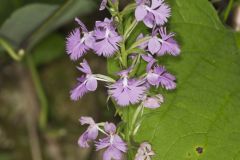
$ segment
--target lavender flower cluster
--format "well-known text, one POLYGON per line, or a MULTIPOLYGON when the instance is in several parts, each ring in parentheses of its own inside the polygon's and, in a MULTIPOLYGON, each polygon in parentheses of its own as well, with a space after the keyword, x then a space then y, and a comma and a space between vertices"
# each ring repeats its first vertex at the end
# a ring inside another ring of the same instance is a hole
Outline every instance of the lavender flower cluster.
MULTIPOLYGON (((111 19, 105 18, 104 21, 96 21, 95 26, 93 31, 88 31, 87 27, 78 19, 75 19, 79 26, 68 36, 66 49, 71 60, 75 61, 84 56, 87 52, 91 50, 99 56, 110 57, 116 57, 119 61, 119 66, 123 69, 115 74, 120 78, 116 80, 109 76, 93 73, 88 63, 85 58, 77 69, 85 74, 77 79, 78 82, 75 88, 70 92, 72 100, 77 101, 85 94, 96 90, 98 85, 98 81, 102 81, 107 83, 108 93, 112 100, 120 107, 125 107, 131 105, 138 105, 141 109, 145 107, 152 109, 160 107, 164 100, 161 94, 151 94, 149 89, 161 87, 167 90, 172 90, 176 88, 176 78, 167 71, 165 67, 158 64, 156 58, 168 54, 174 56, 180 55, 180 49, 177 43, 174 39, 175 33, 168 33, 165 26, 170 16, 171 8, 162 0, 136 0, 133 11, 135 10, 135 19, 130 26, 122 26, 123 12, 118 11, 119 0, 103 0, 100 7, 100 10, 108 9, 113 16, 111 19), (137 37, 136 42, 127 49, 125 43, 137 25, 142 22, 153 31, 151 35, 145 35, 141 34, 137 37), (146 72, 142 75, 137 77, 134 72, 139 66, 137 62, 142 60, 147 63, 146 72), (122 32, 120 28, 126 28, 122 32)), ((93 119, 89 117, 81 117, 80 121, 82 125, 87 124, 89 125, 88 129, 83 133, 78 142, 81 147, 89 147, 89 142, 94 140, 97 150, 106 149, 103 155, 103 160, 121 160, 123 153, 127 152, 127 145, 116 132, 116 126, 112 123, 95 123, 93 119), (96 141, 99 131, 106 135, 106 138, 96 141)), ((134 160, 150 160, 154 153, 151 148, 151 145, 146 142, 141 144, 136 156, 134 160)), ((130 11, 131 7, 126 6, 130 11)))

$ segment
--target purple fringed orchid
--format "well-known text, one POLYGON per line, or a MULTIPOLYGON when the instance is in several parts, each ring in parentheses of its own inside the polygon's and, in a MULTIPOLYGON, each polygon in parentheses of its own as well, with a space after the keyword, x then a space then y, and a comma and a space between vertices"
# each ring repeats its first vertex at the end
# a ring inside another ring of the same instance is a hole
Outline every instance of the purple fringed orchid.
POLYGON ((105 19, 103 22, 99 21, 96 22, 96 24, 94 32, 95 42, 93 46, 93 48, 97 55, 101 56, 102 55, 105 57, 110 57, 114 55, 119 48, 119 44, 122 39, 122 37, 118 35, 119 34, 115 31, 116 29, 116 28, 113 24, 113 20, 111 19, 105 18, 105 19))
POLYGON ((137 6, 136 10, 135 11, 135 16, 137 21, 143 21, 147 27, 152 28, 156 25, 163 25, 167 22, 169 17, 170 17, 170 13, 171 9, 169 7, 165 2, 164 4, 164 0, 136 0, 137 6))
POLYGON ((111 159, 117 160, 121 160, 122 158, 123 152, 124 154, 127 150, 127 146, 125 142, 121 139, 121 137, 116 134, 116 126, 112 123, 105 122, 104 128, 108 135, 106 138, 102 139, 99 140, 96 144, 97 151, 101 150, 106 148, 103 155, 103 160, 113 160, 111 159))
POLYGON ((126 106, 131 104, 135 104, 141 101, 141 100, 145 94, 145 92, 147 89, 147 87, 144 80, 130 79, 129 80, 128 73, 129 73, 131 69, 130 68, 127 70, 125 70, 118 73, 119 77, 120 75, 121 77, 117 82, 113 84, 108 86, 109 90, 108 91, 109 95, 116 101, 118 105, 122 106, 126 106))
POLYGON ((80 121, 81 125, 83 125, 88 124, 89 126, 85 132, 81 135, 78 141, 79 146, 84 148, 88 148, 89 146, 88 142, 92 141, 96 139, 98 135, 98 126, 91 117, 81 117, 79 121, 80 121))
POLYGON ((77 18, 75 18, 75 20, 80 26, 80 28, 76 28, 67 38, 67 42, 66 46, 67 54, 70 55, 70 59, 75 61, 82 57, 88 50, 92 48, 94 41, 95 41, 93 36, 93 32, 89 32, 84 24, 77 18))
POLYGON ((151 156, 154 156, 155 154, 152 150, 152 148, 150 144, 146 142, 143 142, 140 146, 135 157, 135 160, 151 160, 151 156))
POLYGON ((75 101, 76 101, 80 98, 85 94, 88 92, 97 90, 96 89, 98 84, 97 83, 97 78, 93 75, 90 67, 86 60, 84 59, 82 63, 80 63, 80 67, 78 67, 78 71, 79 70, 87 75, 84 75, 79 78, 78 79, 78 83, 76 87, 72 90, 71 91, 71 99, 75 101))
POLYGON ((167 34, 166 28, 161 27, 161 28, 153 30, 152 38, 151 38, 148 43, 148 50, 149 50, 151 54, 158 54, 156 55, 161 56, 168 53, 169 54, 175 56, 176 56, 180 54, 180 50, 179 46, 175 40, 174 39, 175 34, 173 33, 171 33, 167 34), (161 38, 158 37, 158 33, 161 37, 161 38))
POLYGON ((175 76, 174 76, 166 71, 165 67, 161 66, 157 66, 157 65, 152 68, 154 69, 149 70, 147 74, 147 80, 150 85, 157 86, 157 88, 160 84, 163 88, 166 88, 168 90, 172 90, 176 88, 176 85, 175 80, 176 80, 175 76))
POLYGON ((143 106, 147 108, 154 109, 159 108, 164 101, 164 99, 162 95, 160 94, 150 97, 146 97, 143 101, 143 106))

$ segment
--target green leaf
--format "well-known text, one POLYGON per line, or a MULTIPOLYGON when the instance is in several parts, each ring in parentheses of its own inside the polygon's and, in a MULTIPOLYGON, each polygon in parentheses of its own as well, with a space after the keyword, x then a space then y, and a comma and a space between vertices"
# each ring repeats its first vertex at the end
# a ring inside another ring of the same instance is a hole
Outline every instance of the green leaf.
POLYGON ((0 29, 0 34, 11 42, 18 47, 24 40, 26 38, 31 34, 45 21, 58 7, 57 5, 39 4, 32 4, 23 7, 17 10, 13 13, 9 19, 7 19, 0 29))
POLYGON ((154 159, 175 160, 175 159, 182 160, 189 159, 193 160, 202 159, 222 160, 231 159, 239 159, 240 143, 240 110, 239 93, 240 87, 239 83, 240 79, 239 61, 240 57, 238 48, 236 44, 234 34, 223 27, 210 3, 203 0, 197 0, 193 2, 190 0, 177 0, 170 3, 173 11, 170 26, 171 30, 177 33, 178 40, 181 45, 182 51, 181 55, 178 59, 170 58, 164 59, 168 69, 176 75, 178 82, 177 90, 170 93, 165 94, 165 104, 158 110, 151 111, 145 115, 144 120, 136 139, 139 142, 146 140, 152 144, 156 154, 154 159), (203 153, 199 153, 195 150, 199 147, 203 148, 203 153))
MULTIPOLYGON (((177 38, 182 50, 180 57, 163 56, 160 60, 172 74, 174 73, 177 79, 177 90, 164 92, 165 102, 158 110, 145 110, 141 127, 134 139, 138 142, 149 141, 152 145, 153 149, 156 154, 153 159, 158 160, 240 160, 240 84, 240 54, 239 49, 235 40, 235 34, 225 28, 221 23, 214 9, 207 0, 168 0, 172 10, 172 16, 169 25, 168 30, 176 32, 177 38)), ((126 121, 127 112, 123 112, 126 121)))
POLYGON ((74 19, 75 16, 88 12, 93 9, 94 5, 93 1, 85 0, 67 0, 62 6, 45 4, 34 4, 28 5, 19 9, 15 11, 9 19, 4 23, 0 29, 0 35, 5 38, 9 40, 17 48, 21 47, 25 48, 30 49, 38 42, 49 33, 54 30, 61 26, 67 22, 74 19))
POLYGON ((32 51, 33 57, 32 55, 33 60, 36 65, 40 65, 51 62, 52 61, 64 55, 64 45, 65 47, 64 37, 58 34, 52 34, 39 43, 32 51))

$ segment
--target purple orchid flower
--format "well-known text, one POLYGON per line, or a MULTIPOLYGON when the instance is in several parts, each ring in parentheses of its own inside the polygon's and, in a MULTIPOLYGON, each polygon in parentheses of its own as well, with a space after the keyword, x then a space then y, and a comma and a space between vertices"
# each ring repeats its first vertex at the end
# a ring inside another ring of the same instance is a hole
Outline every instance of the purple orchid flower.
MULTIPOLYGON (((101 11, 105 9, 107 6, 107 4, 108 0, 102 0, 99 10, 101 11)), ((115 1, 117 0, 112 0, 113 3, 117 2, 115 1)))
POLYGON ((159 95, 156 95, 152 97, 146 97, 143 102, 143 105, 144 107, 152 109, 159 108, 164 101, 164 99, 162 95, 161 94, 157 94, 159 95))
POLYGON ((152 55, 148 54, 148 55, 143 54, 141 55, 144 61, 148 62, 147 66, 147 70, 148 72, 157 61, 152 55))
POLYGON ((151 160, 151 156, 154 156, 155 154, 152 150, 151 145, 149 143, 145 142, 141 144, 139 148, 135 157, 135 160, 151 160))
POLYGON ((174 76, 166 71, 165 67, 161 66, 154 66, 154 68, 148 71, 147 76, 147 80, 150 85, 157 86, 157 88, 160 84, 163 88, 166 88, 168 90, 172 90, 176 88, 176 83, 174 81, 177 79, 174 76))
POLYGON ((88 124, 89 126, 85 132, 81 135, 78 141, 79 146, 84 148, 88 148, 89 146, 88 142, 92 141, 96 139, 98 135, 98 126, 91 117, 81 117, 80 120, 81 125, 83 125, 88 124))
POLYGON ((75 29, 67 38, 67 44, 66 46, 67 54, 70 55, 70 59, 74 61, 78 60, 80 58, 90 49, 91 49, 95 40, 93 36, 93 32, 88 32, 88 31, 85 25, 77 18, 76 19, 75 17, 76 23, 77 21, 80 26, 81 27, 75 29), (81 28, 81 29, 82 33, 81 34, 80 29, 81 28))
POLYGON ((113 24, 113 20, 112 20, 105 18, 105 20, 103 22, 99 21, 96 22, 96 25, 94 33, 95 40, 96 40, 94 45, 93 48, 97 55, 101 56, 102 55, 105 57, 110 57, 114 55, 119 48, 119 43, 122 39, 122 37, 118 35, 119 34, 115 31, 116 29, 116 28, 113 24))
POLYGON ((96 141, 96 145, 97 151, 98 151, 102 149, 106 148, 103 155, 103 160, 113 160, 111 159, 117 160, 121 160, 122 158, 123 152, 124 154, 127 150, 127 146, 125 142, 121 139, 121 137, 116 134, 116 126, 112 123, 105 122, 104 128, 108 135, 106 138, 102 139, 100 139, 97 143, 96 141))
POLYGON ((118 105, 122 106, 126 106, 130 104, 134 104, 138 103, 142 99, 145 94, 146 89, 147 91, 147 86, 145 85, 145 81, 143 80, 130 79, 128 78, 128 74, 130 71, 130 69, 126 70, 125 70, 118 73, 121 77, 117 82, 109 86, 108 85, 109 90, 108 92, 110 96, 114 98, 118 105))
POLYGON ((159 32, 162 38, 162 43, 160 44, 162 44, 160 49, 158 53, 156 54, 160 56, 161 56, 167 53, 169 53, 171 55, 176 56, 180 54, 180 49, 178 44, 173 38, 175 35, 175 33, 171 33, 167 34, 166 28, 161 28, 160 27, 159 32))
POLYGON ((170 17, 170 13, 171 9, 169 7, 165 2, 164 4, 164 0, 136 0, 137 6, 136 10, 135 11, 135 16, 137 21, 143 21, 147 27, 152 28, 156 25, 163 25, 167 22, 169 17, 170 17))
POLYGON ((148 50, 149 50, 151 54, 155 54, 155 53, 159 56, 161 56, 167 53, 171 55, 176 56, 180 54, 180 50, 179 46, 175 40, 173 38, 175 34, 173 33, 171 33, 167 34, 166 28, 161 27, 161 28, 153 30, 152 38, 151 38, 148 43, 148 50), (160 34, 161 38, 160 38, 156 35, 160 34))
POLYGON ((98 84, 97 85, 97 80, 95 76, 93 75, 91 70, 86 60, 84 59, 82 63, 80 63, 80 66, 82 67, 78 67, 78 71, 79 70, 86 74, 87 75, 81 76, 83 77, 78 78, 78 83, 75 89, 71 90, 71 99, 75 101, 76 101, 80 98, 85 94, 88 92, 97 90, 96 89, 98 84))

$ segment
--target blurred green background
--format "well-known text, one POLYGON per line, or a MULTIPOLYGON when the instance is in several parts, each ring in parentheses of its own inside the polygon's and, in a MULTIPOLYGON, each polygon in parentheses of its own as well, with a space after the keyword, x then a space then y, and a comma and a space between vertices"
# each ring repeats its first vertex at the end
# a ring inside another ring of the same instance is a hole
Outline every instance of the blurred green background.
MULTIPOLYGON (((92 30, 95 20, 101 20, 108 15, 106 11, 100 12, 97 10, 101 0, 0 0, 0 40, 3 47, 0 46, 0 160, 94 160, 101 159, 94 150, 93 148, 85 149, 80 149, 77 144, 77 140, 84 129, 78 122, 79 116, 93 116, 96 121, 117 121, 116 116, 113 120, 114 110, 106 105, 107 94, 102 84, 96 92, 88 94, 77 102, 72 102, 69 97, 69 91, 75 85, 76 79, 80 74, 75 67, 79 62, 71 62, 65 51, 65 39, 69 32, 78 25, 74 22, 74 17, 78 17, 92 30), (11 53, 14 60, 7 54, 6 50, 11 53)), ((230 6, 229 14, 233 15, 229 19, 225 19, 222 13, 226 13, 228 1, 213 0, 213 2, 221 18, 236 29, 238 25, 234 20, 233 16, 239 16, 230 12, 234 7, 230 6)), ((90 53, 86 57, 91 65, 95 73, 106 73, 106 60, 90 53)))
MULTIPOLYGON (((78 119, 82 116, 92 116, 98 121, 109 119, 111 120, 113 111, 108 111, 106 104, 106 93, 103 86, 99 87, 98 91, 84 96, 81 101, 76 102, 72 102, 69 96, 69 92, 76 82, 76 78, 80 75, 75 66, 80 62, 71 62, 65 51, 65 39, 69 32, 78 25, 74 22, 74 17, 79 17, 92 30, 95 20, 100 20, 107 16, 106 12, 98 12, 99 1, 92 0, 0 0, 0 36, 18 55, 20 50, 25 50, 24 56, 15 62, 0 46, 0 160, 86 160, 97 159, 97 156, 92 148, 88 149, 80 149, 77 144, 80 134, 84 131, 85 127, 80 126, 78 119)), ((105 60, 90 53, 86 56, 95 73, 106 73, 105 60)))

